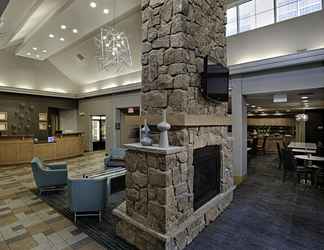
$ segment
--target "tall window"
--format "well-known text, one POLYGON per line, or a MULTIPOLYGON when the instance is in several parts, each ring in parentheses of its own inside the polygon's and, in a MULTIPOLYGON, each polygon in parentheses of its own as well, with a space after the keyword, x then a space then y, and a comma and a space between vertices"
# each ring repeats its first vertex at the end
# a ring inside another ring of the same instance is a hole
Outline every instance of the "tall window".
POLYGON ((226 35, 229 36, 237 34, 238 30, 237 23, 237 8, 236 6, 227 10, 227 22, 226 31, 226 35))
POLYGON ((226 35, 229 36, 242 32, 265 26, 272 24, 276 21, 278 22, 286 20, 314 12, 322 10, 322 0, 251 0, 249 1, 235 5, 227 10, 227 18, 226 35), (276 11, 274 10, 276 5, 276 11), (276 12, 276 18, 274 17, 276 12))
POLYGON ((239 5, 239 31, 242 32, 250 30, 255 28, 255 1, 253 0, 239 5))
POLYGON ((281 21, 308 14, 322 9, 322 0, 276 0, 277 2, 277 21, 281 21))
POLYGON ((282 21, 293 18, 298 16, 298 0, 276 0, 277 2, 277 22, 282 21))
POLYGON ((274 1, 272 0, 255 0, 256 16, 256 26, 257 28, 269 25, 274 23, 275 20, 274 15, 274 1))
POLYGON ((305 15, 313 12, 318 11, 322 9, 322 0, 299 0, 299 15, 305 15))

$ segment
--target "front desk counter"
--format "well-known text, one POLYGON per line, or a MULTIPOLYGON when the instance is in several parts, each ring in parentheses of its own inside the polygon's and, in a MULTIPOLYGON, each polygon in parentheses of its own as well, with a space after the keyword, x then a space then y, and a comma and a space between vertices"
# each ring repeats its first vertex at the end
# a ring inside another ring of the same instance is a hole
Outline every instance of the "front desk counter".
POLYGON ((12 136, 4 136, 0 137, 0 166, 20 164, 26 163, 30 163, 33 157, 35 156, 39 157, 43 160, 58 160, 66 158, 78 156, 84 154, 84 137, 82 133, 74 133, 72 134, 66 134, 60 137, 56 137, 56 141, 52 143, 34 143, 32 137, 12 136))

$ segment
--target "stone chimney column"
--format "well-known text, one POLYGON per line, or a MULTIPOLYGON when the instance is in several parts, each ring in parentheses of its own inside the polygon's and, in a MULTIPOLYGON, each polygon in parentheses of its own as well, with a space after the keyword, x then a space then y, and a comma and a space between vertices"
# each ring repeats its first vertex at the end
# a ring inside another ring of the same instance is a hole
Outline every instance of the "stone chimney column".
MULTIPOLYGON (((201 74, 204 68, 204 59, 207 55, 212 63, 219 63, 225 66, 226 62, 225 31, 225 0, 142 0, 142 113, 151 125, 155 125, 162 120, 162 111, 167 109, 167 118, 172 127, 169 133, 170 148, 144 147, 139 144, 125 145, 128 149, 127 154, 126 201, 113 212, 119 219, 117 226, 117 234, 140 249, 183 249, 211 222, 229 205, 233 198, 232 153, 231 139, 227 136, 227 124, 218 122, 217 118, 224 119, 227 115, 227 103, 212 103, 202 96, 200 88, 201 82, 201 74), (194 176, 193 155, 194 149, 203 148, 209 145, 221 145, 221 192, 206 204, 195 211, 193 206, 194 190, 194 176), (157 123, 153 122, 152 116, 160 117, 157 123), (171 116, 179 122, 176 124, 169 120, 171 116)), ((154 143, 158 143, 157 137, 154 143)))

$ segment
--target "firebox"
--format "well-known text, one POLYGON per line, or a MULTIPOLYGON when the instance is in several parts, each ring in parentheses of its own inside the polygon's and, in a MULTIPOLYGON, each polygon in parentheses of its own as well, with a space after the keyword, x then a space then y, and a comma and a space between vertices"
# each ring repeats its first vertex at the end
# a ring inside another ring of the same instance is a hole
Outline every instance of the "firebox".
POLYGON ((194 157, 193 161, 194 169, 194 209, 196 210, 220 193, 220 189, 221 159, 221 145, 211 145, 213 146, 208 146, 194 150, 194 157))

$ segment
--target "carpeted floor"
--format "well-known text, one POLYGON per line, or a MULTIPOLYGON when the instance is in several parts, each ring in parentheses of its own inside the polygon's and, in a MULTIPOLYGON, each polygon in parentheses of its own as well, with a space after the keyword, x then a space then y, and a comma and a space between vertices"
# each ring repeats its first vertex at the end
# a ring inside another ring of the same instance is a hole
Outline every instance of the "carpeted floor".
POLYGON ((309 250, 313 249, 320 250, 324 249, 324 191, 316 190, 301 184, 295 186, 291 180, 285 183, 281 181, 282 171, 277 169, 277 164, 276 155, 268 155, 266 156, 259 156, 251 160, 248 171, 249 177, 246 182, 235 191, 234 200, 228 209, 211 225, 204 230, 192 243, 186 250, 206 250, 217 249, 228 250, 243 249, 249 250, 254 249, 299 250, 309 250))

